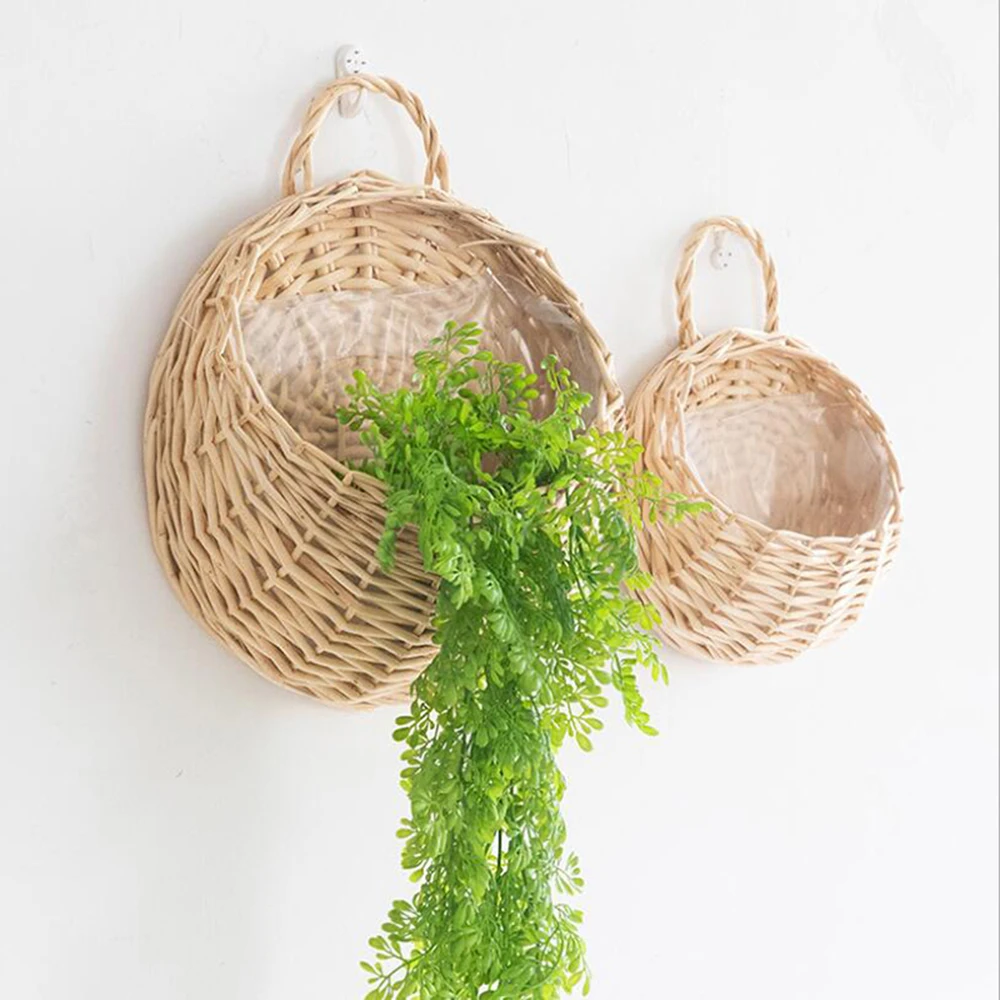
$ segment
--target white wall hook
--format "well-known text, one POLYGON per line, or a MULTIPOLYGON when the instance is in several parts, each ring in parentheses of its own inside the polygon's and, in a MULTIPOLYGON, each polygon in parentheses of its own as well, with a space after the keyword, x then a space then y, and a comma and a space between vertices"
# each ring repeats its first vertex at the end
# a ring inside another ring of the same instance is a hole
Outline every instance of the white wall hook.
MULTIPOLYGON (((348 44, 340 47, 337 51, 335 58, 335 71, 338 78, 359 74, 366 73, 369 67, 368 60, 362 48, 355 44, 348 44)), ((338 109, 341 116, 345 118, 352 118, 358 115, 362 107, 365 92, 360 89, 351 93, 343 95, 338 99, 338 109)))
POLYGON ((722 230, 718 230, 713 233, 713 248, 711 252, 709 260, 713 268, 717 270, 722 270, 727 269, 733 256, 733 252, 726 244, 726 233, 722 230))

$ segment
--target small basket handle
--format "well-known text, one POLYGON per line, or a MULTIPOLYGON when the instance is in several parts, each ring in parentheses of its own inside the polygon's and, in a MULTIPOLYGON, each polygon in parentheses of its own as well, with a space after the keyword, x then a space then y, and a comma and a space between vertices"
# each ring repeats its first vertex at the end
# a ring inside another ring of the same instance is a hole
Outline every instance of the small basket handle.
POLYGON ((700 336, 693 319, 691 289, 695 259, 700 248, 709 235, 720 230, 728 231, 742 237, 749 242, 762 266, 766 296, 766 314, 764 332, 777 333, 779 325, 778 304, 778 289, 774 262, 766 249, 760 233, 736 217, 721 216, 708 219, 694 227, 685 245, 675 281, 679 342, 682 347, 691 347, 700 336))
POLYGON ((424 183, 430 187, 436 178, 442 190, 449 191, 449 174, 446 154, 441 146, 437 128, 426 112, 420 99, 393 80, 376 76, 359 74, 338 79, 331 83, 312 100, 298 135, 293 143, 285 164, 282 181, 282 190, 284 197, 299 191, 298 178, 302 178, 302 191, 313 188, 312 144, 330 109, 342 95, 353 90, 360 89, 383 94, 403 106, 421 133, 427 158, 424 183))

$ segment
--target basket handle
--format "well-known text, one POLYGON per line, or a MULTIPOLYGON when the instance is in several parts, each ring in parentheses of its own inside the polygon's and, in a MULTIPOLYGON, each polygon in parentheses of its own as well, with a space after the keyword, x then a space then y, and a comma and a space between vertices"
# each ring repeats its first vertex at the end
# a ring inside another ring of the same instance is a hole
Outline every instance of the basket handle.
POLYGON ((742 237, 749 242, 762 266, 766 296, 766 314, 764 332, 777 333, 779 325, 778 304, 778 289, 774 263, 764 244, 761 234, 738 218, 729 216, 709 218, 694 227, 685 245, 675 281, 679 342, 682 347, 691 347, 700 336, 693 320, 691 286, 694 270, 695 259, 703 243, 710 234, 720 231, 728 231, 742 237))
POLYGON ((323 124, 332 105, 343 95, 357 89, 383 94, 400 104, 407 112, 421 133, 427 158, 424 182, 429 187, 436 178, 442 190, 449 191, 449 174, 446 154, 441 146, 437 128, 426 112, 420 99, 393 80, 376 76, 358 74, 337 79, 320 92, 311 102, 301 127, 286 160, 282 180, 282 190, 284 197, 299 191, 298 180, 301 174, 303 191, 313 188, 312 147, 315 136, 323 124))

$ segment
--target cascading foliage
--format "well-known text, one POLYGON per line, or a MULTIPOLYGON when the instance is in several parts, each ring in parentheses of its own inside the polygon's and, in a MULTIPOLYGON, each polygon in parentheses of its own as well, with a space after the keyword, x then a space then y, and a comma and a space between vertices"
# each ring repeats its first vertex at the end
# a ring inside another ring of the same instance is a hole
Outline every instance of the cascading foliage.
POLYGON ((640 445, 619 432, 585 429, 583 415, 590 399, 553 357, 542 368, 555 406, 543 419, 531 415, 538 377, 479 348, 480 328, 449 324, 444 334, 416 356, 413 386, 383 394, 359 371, 340 419, 361 433, 373 456, 366 468, 387 484, 388 520, 378 554, 384 567, 392 567, 398 533, 415 524, 425 567, 442 578, 434 626, 440 652, 412 688, 412 708, 398 720, 395 738, 404 745, 402 784, 410 799, 410 817, 402 821, 403 864, 418 887, 412 900, 394 902, 381 934, 372 939, 373 960, 362 963, 372 987, 365 1000, 554 1000, 590 985, 579 911, 567 901, 583 887, 577 860, 568 850, 560 805, 565 786, 555 755, 567 738, 589 751, 609 685, 621 694, 627 720, 644 733, 654 734, 635 678, 638 665, 667 680, 647 630, 656 613, 622 590, 645 583, 637 568, 635 535, 644 505, 675 519, 701 506, 664 494, 657 478, 637 471, 640 445))

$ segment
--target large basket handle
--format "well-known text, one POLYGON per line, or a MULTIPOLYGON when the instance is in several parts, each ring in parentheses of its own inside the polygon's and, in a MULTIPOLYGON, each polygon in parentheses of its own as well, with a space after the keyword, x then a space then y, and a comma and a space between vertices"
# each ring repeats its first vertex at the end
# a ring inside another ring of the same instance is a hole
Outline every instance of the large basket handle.
POLYGON ((714 232, 727 231, 740 236, 749 242, 762 266, 766 296, 766 313, 764 332, 777 333, 779 325, 778 304, 778 289, 774 263, 764 244, 761 234, 738 218, 723 216, 708 219, 694 227, 685 245, 675 281, 679 342, 682 347, 691 347, 700 335, 693 321, 691 287, 696 255, 707 237, 714 232))
POLYGON ((427 158, 424 183, 429 186, 436 178, 442 190, 449 191, 449 174, 446 154, 441 146, 437 128, 426 112, 420 99, 393 80, 376 76, 359 74, 340 78, 331 83, 312 100, 298 135, 293 143, 284 167, 281 190, 286 197, 299 191, 298 178, 302 178, 302 191, 313 188, 312 144, 331 107, 343 95, 357 89, 380 93, 399 103, 406 110, 421 133, 427 158))

